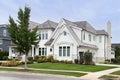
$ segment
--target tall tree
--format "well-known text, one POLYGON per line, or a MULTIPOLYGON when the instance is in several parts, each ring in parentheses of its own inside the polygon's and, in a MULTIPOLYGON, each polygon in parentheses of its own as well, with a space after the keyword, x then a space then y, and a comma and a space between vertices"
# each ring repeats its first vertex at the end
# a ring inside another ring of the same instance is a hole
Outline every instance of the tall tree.
POLYGON ((13 18, 10 16, 9 19, 8 29, 7 27, 9 34, 10 32, 10 36, 12 41, 16 46, 16 50, 20 52, 21 53, 25 54, 25 67, 23 68, 27 69, 27 56, 29 52, 30 48, 31 50, 31 45, 35 45, 35 47, 38 43, 39 42, 38 39, 37 31, 38 29, 37 27, 32 29, 33 30, 29 29, 29 23, 30 13, 30 9, 29 7, 25 7, 24 10, 20 9, 19 8, 18 15, 18 20, 15 22, 13 18))

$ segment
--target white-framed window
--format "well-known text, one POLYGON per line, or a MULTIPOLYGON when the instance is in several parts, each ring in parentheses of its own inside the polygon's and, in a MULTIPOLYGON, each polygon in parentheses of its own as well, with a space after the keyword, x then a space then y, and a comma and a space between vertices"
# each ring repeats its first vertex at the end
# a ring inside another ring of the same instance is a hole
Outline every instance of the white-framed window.
POLYGON ((39 40, 47 40, 48 38, 48 32, 43 30, 42 30, 40 31, 39 32, 39 40))
POLYGON ((59 46, 59 56, 62 57, 69 57, 70 55, 70 46, 59 46))
POLYGON ((42 56, 46 56, 47 54, 47 49, 43 47, 44 48, 39 48, 39 55, 42 56))
POLYGON ((93 41, 97 40, 96 39, 95 35, 94 37, 93 35, 93 41))
POLYGON ((1 39, 0 41, 0 45, 2 45, 3 44, 3 40, 1 39))
POLYGON ((83 38, 85 41, 85 31, 83 34, 83 38))
POLYGON ((103 42, 102 41, 102 37, 100 35, 99 37, 99 43, 103 42))
POLYGON ((3 36, 7 36, 7 31, 5 30, 3 30, 3 36))
POLYGON ((89 33, 88 38, 89 36, 89 41, 91 41, 91 35, 89 33))

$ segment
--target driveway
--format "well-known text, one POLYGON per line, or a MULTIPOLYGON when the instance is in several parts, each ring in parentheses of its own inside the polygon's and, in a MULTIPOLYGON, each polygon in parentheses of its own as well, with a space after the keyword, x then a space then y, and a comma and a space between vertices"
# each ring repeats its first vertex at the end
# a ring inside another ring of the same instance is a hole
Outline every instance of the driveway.
POLYGON ((22 72, 18 73, 20 72, 0 72, 0 80, 84 80, 82 79, 81 79, 69 76, 63 76, 55 75, 41 74, 28 73, 22 72))

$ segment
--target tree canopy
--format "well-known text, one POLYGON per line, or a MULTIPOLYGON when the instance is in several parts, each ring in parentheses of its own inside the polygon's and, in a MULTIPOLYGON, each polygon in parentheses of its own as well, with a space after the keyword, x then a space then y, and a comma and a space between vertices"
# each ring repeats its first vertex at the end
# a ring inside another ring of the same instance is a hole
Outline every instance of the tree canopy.
POLYGON ((30 13, 30 11, 31 11, 29 7, 25 7, 24 10, 20 9, 19 8, 18 15, 18 21, 17 19, 15 23, 15 21, 10 15, 9 20, 8 28, 7 28, 10 35, 12 41, 16 46, 16 50, 20 52, 21 53, 25 54, 27 56, 29 52, 30 48, 31 50, 31 45, 35 45, 35 46, 37 45, 39 41, 38 40, 38 36, 37 32, 38 28, 36 27, 32 29, 29 28, 30 13))

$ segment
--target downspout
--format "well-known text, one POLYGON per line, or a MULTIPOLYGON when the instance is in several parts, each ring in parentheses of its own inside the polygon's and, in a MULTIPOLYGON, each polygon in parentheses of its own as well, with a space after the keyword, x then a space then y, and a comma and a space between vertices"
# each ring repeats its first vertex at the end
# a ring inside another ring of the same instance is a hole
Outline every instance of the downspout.
POLYGON ((103 37, 105 37, 104 40, 104 57, 106 61, 106 50, 105 46, 106 40, 106 36, 103 37))

